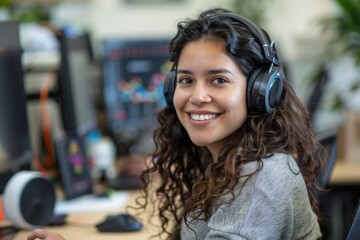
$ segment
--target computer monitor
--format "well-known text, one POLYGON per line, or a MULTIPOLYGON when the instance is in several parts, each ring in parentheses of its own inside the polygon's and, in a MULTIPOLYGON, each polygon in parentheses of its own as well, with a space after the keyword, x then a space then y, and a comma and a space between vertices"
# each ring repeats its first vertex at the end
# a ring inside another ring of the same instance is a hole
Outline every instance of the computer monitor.
POLYGON ((108 39, 102 42, 103 64, 103 92, 108 129, 115 135, 126 136, 138 138, 137 133, 142 130, 154 128, 157 124, 156 114, 159 109, 165 106, 165 101, 163 97, 163 84, 167 74, 171 70, 171 65, 169 51, 169 39, 161 38, 163 39, 108 39))
POLYGON ((84 139, 76 135, 69 135, 64 138, 55 140, 55 148, 57 156, 57 161, 61 179, 62 185, 64 192, 64 197, 67 199, 71 199, 86 195, 92 193, 92 189, 93 189, 88 162, 85 143, 84 139))
POLYGON ((33 154, 31 147, 26 102, 26 95, 24 85, 23 69, 21 59, 22 53, 19 38, 19 25, 15 22, 0 22, 0 110, 0 193, 3 193, 4 188, 8 180, 12 174, 21 169, 26 169, 30 168, 33 154))
POLYGON ((58 93, 63 122, 65 131, 69 133, 76 134, 80 136, 84 136, 91 131, 97 128, 97 115, 94 92, 94 82, 91 75, 91 61, 92 55, 91 46, 89 43, 89 35, 84 35, 72 37, 68 36, 65 33, 58 36, 60 48, 61 63, 58 74, 58 82, 59 86, 58 93))

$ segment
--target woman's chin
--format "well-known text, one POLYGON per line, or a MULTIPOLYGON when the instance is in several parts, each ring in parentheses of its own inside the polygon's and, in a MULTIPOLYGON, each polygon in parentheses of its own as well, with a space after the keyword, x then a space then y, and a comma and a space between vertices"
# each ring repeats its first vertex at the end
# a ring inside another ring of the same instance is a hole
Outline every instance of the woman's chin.
POLYGON ((191 138, 191 140, 196 146, 201 147, 205 147, 209 145, 210 143, 208 140, 207 138, 207 140, 203 139, 195 139, 191 138))

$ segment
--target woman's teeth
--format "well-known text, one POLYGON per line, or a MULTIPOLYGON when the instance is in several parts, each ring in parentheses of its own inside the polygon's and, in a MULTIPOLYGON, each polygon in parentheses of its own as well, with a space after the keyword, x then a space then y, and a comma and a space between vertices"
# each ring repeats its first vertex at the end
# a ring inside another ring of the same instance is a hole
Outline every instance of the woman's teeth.
POLYGON ((191 119, 198 121, 200 121, 212 119, 216 117, 216 114, 191 114, 191 119))

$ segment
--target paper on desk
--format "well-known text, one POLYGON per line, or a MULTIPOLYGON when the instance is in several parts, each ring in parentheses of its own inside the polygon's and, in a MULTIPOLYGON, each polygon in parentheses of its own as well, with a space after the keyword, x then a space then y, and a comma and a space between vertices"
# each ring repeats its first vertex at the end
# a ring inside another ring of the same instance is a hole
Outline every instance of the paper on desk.
POLYGON ((113 209, 120 209, 124 208, 127 203, 130 195, 126 192, 114 192, 108 197, 101 197, 89 194, 75 199, 69 200, 60 200, 55 203, 55 208, 54 210, 55 214, 84 213, 93 212, 115 211, 113 209))

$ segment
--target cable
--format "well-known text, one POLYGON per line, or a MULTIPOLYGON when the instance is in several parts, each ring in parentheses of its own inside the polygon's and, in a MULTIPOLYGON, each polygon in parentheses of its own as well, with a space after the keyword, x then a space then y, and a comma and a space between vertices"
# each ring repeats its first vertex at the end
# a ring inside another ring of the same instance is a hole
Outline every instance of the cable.
POLYGON ((44 143, 45 150, 45 154, 37 159, 38 161, 35 160, 34 164, 37 169, 47 175, 54 175, 56 168, 55 155, 54 151, 52 138, 51 133, 51 119, 47 104, 48 103, 49 87, 54 78, 54 74, 51 72, 47 74, 47 75, 41 87, 40 94, 41 121, 42 131, 42 136, 44 143))
POLYGON ((9 227, 0 227, 0 239, 12 239, 19 230, 20 229, 11 226, 9 227))

